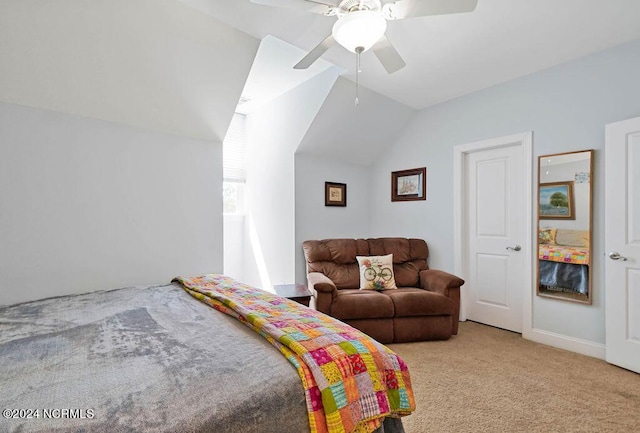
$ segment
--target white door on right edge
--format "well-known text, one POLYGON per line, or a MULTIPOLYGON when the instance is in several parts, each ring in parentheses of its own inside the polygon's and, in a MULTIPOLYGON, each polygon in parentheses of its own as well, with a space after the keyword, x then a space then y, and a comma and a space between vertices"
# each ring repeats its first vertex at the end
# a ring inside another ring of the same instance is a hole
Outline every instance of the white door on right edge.
POLYGON ((522 146, 519 144, 468 153, 464 164, 465 188, 465 211, 467 242, 468 246, 465 259, 466 267, 467 318, 471 320, 516 332, 522 332, 523 261, 522 247, 525 235, 524 220, 526 187, 520 176, 523 156, 522 146))
POLYGON ((633 371, 640 372, 640 117, 606 125, 605 190, 605 250, 607 256, 605 260, 606 283, 605 288, 606 330, 606 360, 611 363, 633 371))

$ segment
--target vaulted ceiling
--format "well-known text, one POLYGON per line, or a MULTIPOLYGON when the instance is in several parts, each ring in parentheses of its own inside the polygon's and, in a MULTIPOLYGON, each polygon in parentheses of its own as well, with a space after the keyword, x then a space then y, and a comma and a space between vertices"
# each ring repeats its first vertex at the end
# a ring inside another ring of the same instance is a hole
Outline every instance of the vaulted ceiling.
MULTIPOLYGON (((636 18, 640 15, 640 0, 479 0, 476 10, 470 13, 416 18, 389 22, 387 36, 406 61, 407 67, 389 76, 370 52, 363 54, 360 84, 412 108, 420 109, 482 89, 640 37, 640 27, 636 18)), ((306 51, 310 50, 328 35, 336 18, 322 16, 300 11, 259 5, 246 0, 180 0, 260 39, 270 34, 306 51)), ((335 46, 325 53, 324 59, 344 69, 343 77, 355 80, 355 56, 339 46, 335 46)))

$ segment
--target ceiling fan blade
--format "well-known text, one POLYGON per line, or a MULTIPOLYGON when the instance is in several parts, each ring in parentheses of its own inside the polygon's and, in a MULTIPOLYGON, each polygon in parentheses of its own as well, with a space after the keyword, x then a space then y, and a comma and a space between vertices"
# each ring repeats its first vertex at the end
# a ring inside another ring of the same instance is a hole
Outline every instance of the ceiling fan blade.
POLYGON ((250 2, 261 5, 270 6, 293 9, 325 15, 335 15, 336 10, 336 5, 329 0, 255 0, 250 0, 250 2))
POLYGON ((403 68, 407 65, 398 52, 384 34, 371 49, 387 72, 387 73, 391 74, 403 68))
POLYGON ((324 54, 329 48, 333 46, 336 42, 331 33, 327 38, 326 38, 318 45, 314 48, 298 63, 294 67, 294 69, 306 69, 310 66, 324 54))
POLYGON ((377 43, 372 47, 372 51, 389 74, 391 74, 401 69, 407 65, 398 52, 388 39, 383 35, 377 43))
POLYGON ((388 2, 383 5, 383 13, 388 20, 401 19, 425 16, 470 12, 476 9, 478 0, 397 0, 399 1, 388 2))

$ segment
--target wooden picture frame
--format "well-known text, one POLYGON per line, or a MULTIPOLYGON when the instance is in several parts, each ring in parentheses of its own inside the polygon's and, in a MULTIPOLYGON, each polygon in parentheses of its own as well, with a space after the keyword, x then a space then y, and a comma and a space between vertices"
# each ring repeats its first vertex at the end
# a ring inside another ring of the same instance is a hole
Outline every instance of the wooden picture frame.
POLYGON ((325 182, 325 206, 331 206, 346 207, 347 203, 347 185, 343 183, 329 182, 325 182))
POLYGON ((573 181, 545 183, 539 184, 539 218, 547 220, 550 219, 575 220, 574 196, 573 191, 573 181))
POLYGON ((391 183, 391 202, 402 201, 426 200, 426 167, 412 169, 392 172, 391 183))

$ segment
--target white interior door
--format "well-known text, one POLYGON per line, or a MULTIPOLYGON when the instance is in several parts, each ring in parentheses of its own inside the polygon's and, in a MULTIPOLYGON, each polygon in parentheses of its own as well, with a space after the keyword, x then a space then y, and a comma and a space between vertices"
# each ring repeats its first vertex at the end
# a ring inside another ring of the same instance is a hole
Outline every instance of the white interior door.
POLYGON ((640 373, 640 117, 629 120, 606 125, 605 210, 605 248, 607 256, 605 269, 606 275, 605 295, 606 311, 606 361, 640 373))
POLYGON ((463 217, 467 247, 463 254, 463 266, 465 278, 466 310, 468 319, 517 332, 522 332, 522 308, 523 288, 528 286, 524 271, 524 266, 531 266, 523 260, 528 256, 522 246, 529 248, 526 226, 526 209, 531 209, 524 201, 529 195, 526 190, 528 182, 522 180, 523 153, 521 143, 512 143, 506 146, 467 153, 464 166, 464 199, 465 211, 463 217))

